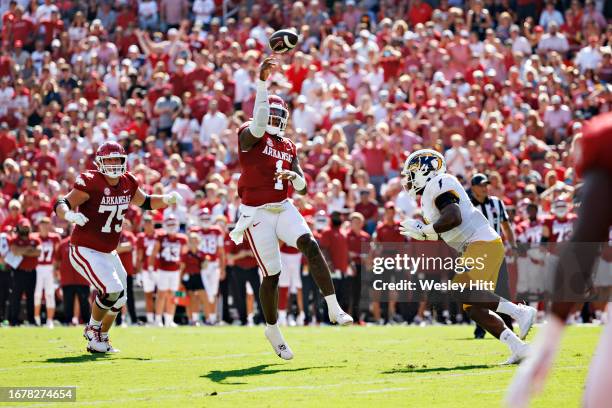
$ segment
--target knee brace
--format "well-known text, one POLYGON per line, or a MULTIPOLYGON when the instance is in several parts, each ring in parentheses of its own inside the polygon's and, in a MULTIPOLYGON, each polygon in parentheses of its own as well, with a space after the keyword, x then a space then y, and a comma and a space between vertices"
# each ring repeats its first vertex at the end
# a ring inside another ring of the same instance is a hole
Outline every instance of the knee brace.
MULTIPOLYGON (((106 293, 102 296, 98 295, 95 300, 97 305, 101 308, 107 310, 117 306, 116 305, 124 295, 125 291, 123 290, 120 292, 106 293)), ((125 304, 125 300, 121 305, 125 304)))
POLYGON ((126 294, 125 290, 122 290, 119 297, 115 302, 112 308, 112 309, 116 309, 118 311, 126 304, 127 300, 127 292, 126 294))

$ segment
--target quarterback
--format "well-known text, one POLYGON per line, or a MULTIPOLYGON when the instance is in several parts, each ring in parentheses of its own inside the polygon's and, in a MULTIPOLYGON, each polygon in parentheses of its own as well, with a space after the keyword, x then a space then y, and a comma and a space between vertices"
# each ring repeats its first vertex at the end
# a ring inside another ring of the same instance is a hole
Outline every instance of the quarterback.
MULTIPOLYGON (((473 282, 486 281, 496 283, 504 255, 504 248, 501 238, 490 226, 483 214, 475 208, 463 187, 455 177, 446 173, 446 166, 443 156, 434 150, 424 149, 413 152, 407 159, 402 172, 404 188, 414 197, 421 195, 421 205, 425 223, 415 219, 407 219, 401 222, 400 231, 405 235, 416 240, 437 240, 439 236, 465 259, 481 258, 482 262, 474 264, 473 268, 466 272, 454 276, 453 282, 469 284, 473 282)), ((537 312, 533 307, 515 304, 498 296, 491 291, 481 290, 468 290, 461 292, 454 292, 456 299, 462 303, 464 309, 471 319, 508 346, 512 352, 505 364, 516 364, 526 357, 528 350, 528 345, 522 341, 527 335, 534 322, 537 312), (496 312, 508 314, 518 322, 520 332, 519 336, 509 329, 496 312)))
POLYGON ((96 152, 95 163, 97 170, 87 171, 78 176, 71 191, 64 197, 59 198, 55 204, 54 208, 59 217, 76 225, 71 236, 69 255, 72 266, 97 289, 97 295, 92 306, 91 318, 84 331, 84 337, 88 340, 87 350, 91 352, 117 352, 110 344, 108 333, 117 314, 127 301, 127 274, 116 251, 118 245, 125 212, 131 203, 140 206, 143 210, 162 209, 182 199, 176 191, 166 195, 147 195, 139 187, 137 179, 127 171, 127 156, 122 146, 115 142, 109 141, 101 145, 96 152))
POLYGON ((327 303, 330 322, 342 325, 352 324, 353 319, 341 309, 337 300, 329 269, 320 249, 303 217, 289 199, 292 189, 303 196, 307 191, 307 184, 299 164, 296 145, 289 139, 282 136, 288 121, 289 113, 283 100, 275 95, 268 96, 266 81, 277 62, 272 58, 266 58, 261 65, 257 87, 253 118, 239 127, 239 159, 242 171, 238 184, 238 193, 241 198, 240 217, 230 237, 236 244, 240 244, 245 236, 258 262, 263 278, 260 288, 260 298, 266 324, 265 334, 278 357, 288 360, 292 358, 293 354, 284 339, 277 324, 279 275, 281 270, 281 257, 279 240, 292 247, 299 249, 308 261, 310 273, 323 294, 327 303))

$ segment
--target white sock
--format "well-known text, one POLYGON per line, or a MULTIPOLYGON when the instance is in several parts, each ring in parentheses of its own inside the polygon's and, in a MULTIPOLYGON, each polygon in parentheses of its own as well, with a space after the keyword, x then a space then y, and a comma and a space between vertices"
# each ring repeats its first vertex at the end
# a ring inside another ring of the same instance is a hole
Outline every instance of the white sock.
POLYGON ((72 324, 77 325, 79 324, 79 318, 75 316, 72 319, 72 324))
POLYGON ((519 339, 519 338, 514 332, 507 328, 501 333, 500 337, 500 341, 504 343, 509 346, 510 350, 513 352, 519 347, 525 343, 519 339))
POLYGON ((208 322, 211 324, 215 324, 217 320, 217 315, 215 314, 210 314, 208 317, 208 322))
POLYGON ((146 314, 146 318, 148 323, 152 323, 153 322, 155 318, 154 313, 148 312, 146 314))
POLYGON ((109 338, 108 332, 101 332, 101 339, 104 341, 108 340, 108 336, 109 338))
POLYGON ((191 319, 192 317, 192 322, 198 322, 199 320, 199 313, 192 313, 191 319))
POLYGON ((162 315, 160 314, 161 315, 156 315, 155 318, 155 322, 157 323, 161 323, 162 321, 162 315))
POLYGON ((341 310, 341 309, 336 297, 336 294, 332 294, 324 297, 328 307, 329 312, 330 311, 334 310, 338 311, 341 310))
POLYGON ((41 320, 40 316, 35 316, 34 318, 36 325, 40 326, 41 324, 41 320))
POLYGON ((508 315, 515 319, 519 317, 521 310, 517 305, 507 300, 503 299, 501 299, 497 306, 496 311, 497 312, 503 313, 508 315))
POLYGON ((285 310, 279 310, 278 313, 278 319, 281 320, 286 321, 287 315, 287 311, 285 310))
POLYGON ((98 321, 96 320, 92 317, 90 317, 89 324, 91 326, 99 326, 101 325, 101 321, 98 321))
POLYGON ((173 315, 172 315, 168 313, 164 313, 164 316, 165 324, 171 324, 172 321, 173 323, 173 315))

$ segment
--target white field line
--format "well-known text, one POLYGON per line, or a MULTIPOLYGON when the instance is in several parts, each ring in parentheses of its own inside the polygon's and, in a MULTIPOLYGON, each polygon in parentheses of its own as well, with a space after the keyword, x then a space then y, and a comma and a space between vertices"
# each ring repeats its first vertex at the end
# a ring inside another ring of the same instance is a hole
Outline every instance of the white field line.
MULTIPOLYGON (((277 386, 257 387, 248 389, 218 392, 217 396, 245 393, 263 393, 272 391, 289 390, 314 390, 357 385, 371 385, 385 383, 392 383, 399 384, 408 382, 414 385, 414 380, 438 380, 448 378, 467 377, 471 377, 495 374, 500 374, 515 371, 509 367, 508 369, 503 369, 472 373, 463 373, 417 377, 412 376, 407 378, 382 380, 377 380, 354 382, 355 381, 331 384, 315 385, 287 386, 277 386)), ((85 406, 109 404, 114 405, 124 403, 143 401, 150 401, 152 404, 161 400, 170 400, 178 398, 188 397, 193 398, 209 396, 209 393, 202 392, 185 395, 178 394, 157 396, 124 398, 112 400, 76 401, 76 405, 81 405, 85 406)), ((393 392, 399 390, 406 390, 416 388, 414 387, 398 387, 390 388, 358 391, 354 394, 393 392)), ((588 366, 584 365, 582 366, 575 366, 555 367, 555 370, 571 370, 587 368, 588 366)), ((20 407, 31 407, 48 406, 49 402, 29 405, 20 405, 20 407)), ((190 387, 175 387, 176 390, 192 388, 190 387)), ((159 387, 145 389, 148 390, 159 390, 159 387)), ((489 393, 495 391, 484 391, 481 393, 489 393)))

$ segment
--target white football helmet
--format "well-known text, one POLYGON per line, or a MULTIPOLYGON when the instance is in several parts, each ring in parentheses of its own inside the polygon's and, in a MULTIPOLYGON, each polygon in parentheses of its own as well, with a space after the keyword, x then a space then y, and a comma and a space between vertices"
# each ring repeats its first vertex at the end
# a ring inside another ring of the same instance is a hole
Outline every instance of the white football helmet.
POLYGON ((202 208, 199 213, 198 218, 199 218, 200 226, 206 228, 210 227, 212 224, 212 216, 209 209, 207 208, 202 208))
POLYGON ((563 200, 558 199, 553 202, 552 208, 552 212, 556 217, 561 218, 565 218, 569 212, 570 211, 570 207, 569 203, 563 200))
POLYGON ((165 218, 163 223, 164 229, 167 233, 171 234, 175 234, 178 233, 179 229, 179 222, 175 215, 171 214, 165 218))
POLYGON ((406 159, 403 169, 401 173, 403 177, 402 184, 411 197, 416 198, 417 194, 421 193, 428 181, 438 175, 446 172, 446 166, 444 158, 439 152, 431 149, 422 149, 414 152, 406 159))

